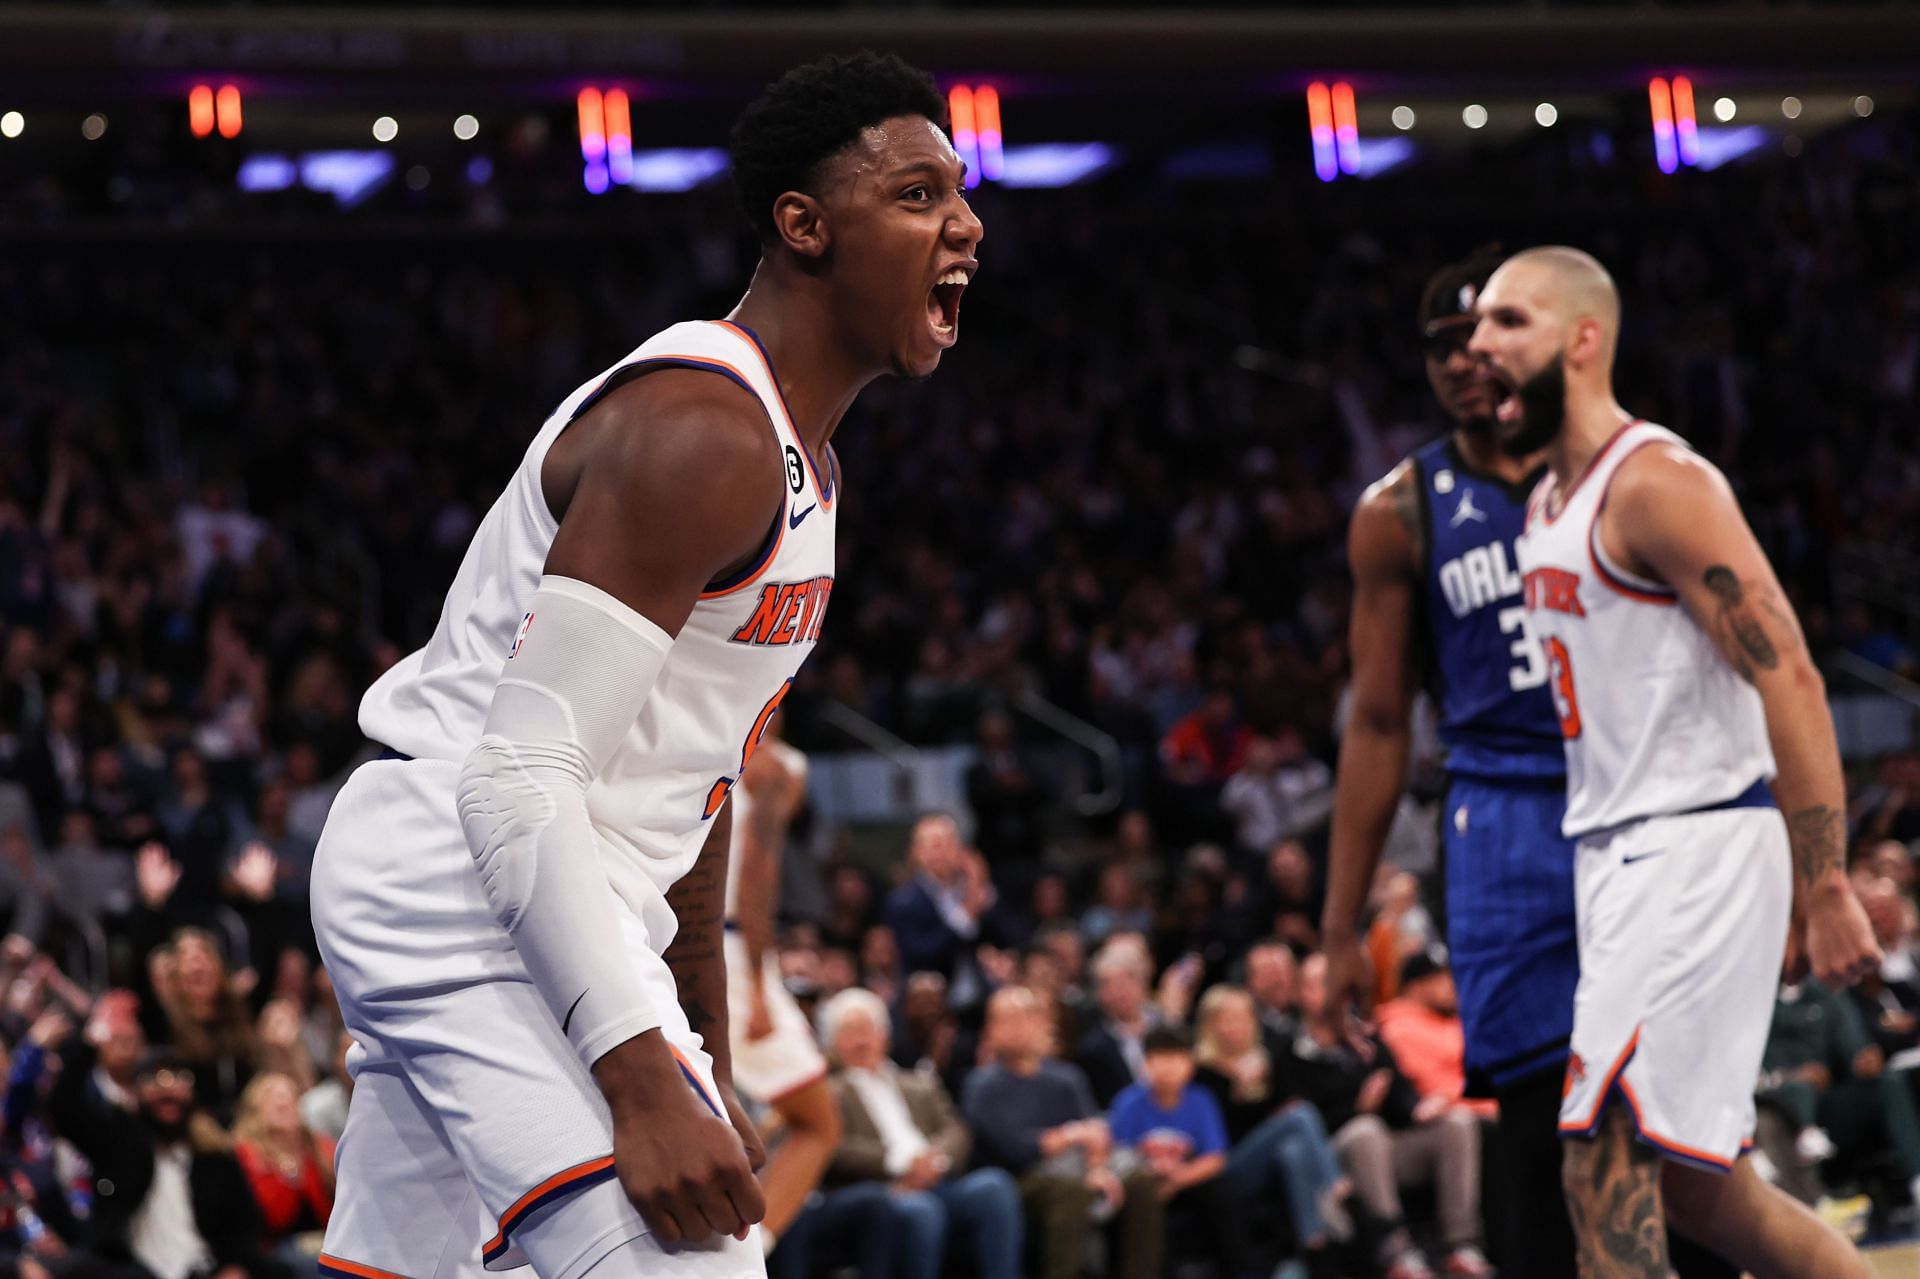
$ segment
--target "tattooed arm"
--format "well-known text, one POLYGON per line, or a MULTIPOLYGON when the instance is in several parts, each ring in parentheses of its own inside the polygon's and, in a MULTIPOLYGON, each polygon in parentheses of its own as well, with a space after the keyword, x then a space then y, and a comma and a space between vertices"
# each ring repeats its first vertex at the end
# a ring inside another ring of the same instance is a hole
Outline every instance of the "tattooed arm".
POLYGON ((1761 696, 1778 773, 1772 785, 1788 826, 1794 873, 1796 933, 1804 920, 1807 948, 1816 976, 1830 985, 1849 984, 1877 968, 1880 955, 1845 874, 1846 829, 1844 780, 1823 680, 1813 662, 1794 613, 1723 476, 1705 460, 1678 447, 1660 444, 1641 449, 1620 466, 1603 509, 1599 534, 1607 551, 1630 570, 1668 583, 1726 660, 1761 696))
POLYGON ((1332 999, 1351 1003, 1365 983, 1364 965, 1354 931, 1406 781, 1411 737, 1411 707, 1415 691, 1415 627, 1423 537, 1416 467, 1405 461, 1365 493, 1354 512, 1349 532, 1349 559, 1354 581, 1349 640, 1352 674, 1350 713, 1340 746, 1331 835, 1331 858, 1322 927, 1330 962, 1329 982, 1332 999))
POLYGON ((677 919, 677 932, 664 957, 676 981, 680 1002, 691 1029, 701 1036, 712 1060, 716 1082, 732 1085, 724 944, 724 898, 731 838, 732 806, 729 802, 713 819, 709 835, 692 869, 668 891, 667 900, 677 919))

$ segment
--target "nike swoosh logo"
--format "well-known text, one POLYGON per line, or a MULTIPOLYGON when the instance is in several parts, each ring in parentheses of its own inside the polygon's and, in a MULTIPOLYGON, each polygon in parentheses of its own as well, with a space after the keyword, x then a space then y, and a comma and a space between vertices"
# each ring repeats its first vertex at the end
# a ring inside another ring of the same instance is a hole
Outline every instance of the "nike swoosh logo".
POLYGON ((789 519, 790 530, 796 530, 812 511, 817 508, 817 503, 796 514, 790 514, 789 519))
POLYGON ((579 1004, 584 998, 587 991, 583 990, 570 1007, 563 1019, 562 1027, 563 1035, 567 1035, 570 1025, 571 1019, 579 1004))
POLYGON ((1630 857, 1622 857, 1621 865, 1627 865, 1646 860, 1662 855, 1668 850, 1660 849, 1630 857))

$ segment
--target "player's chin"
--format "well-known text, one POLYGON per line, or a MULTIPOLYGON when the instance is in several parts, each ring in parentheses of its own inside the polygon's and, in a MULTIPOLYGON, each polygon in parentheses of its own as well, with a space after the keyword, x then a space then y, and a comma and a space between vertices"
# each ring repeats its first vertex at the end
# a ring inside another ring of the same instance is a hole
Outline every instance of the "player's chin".
POLYGON ((911 379, 923 379, 931 376, 938 368, 947 346, 928 342, 924 336, 916 341, 910 341, 901 345, 896 352, 893 371, 898 376, 911 379))

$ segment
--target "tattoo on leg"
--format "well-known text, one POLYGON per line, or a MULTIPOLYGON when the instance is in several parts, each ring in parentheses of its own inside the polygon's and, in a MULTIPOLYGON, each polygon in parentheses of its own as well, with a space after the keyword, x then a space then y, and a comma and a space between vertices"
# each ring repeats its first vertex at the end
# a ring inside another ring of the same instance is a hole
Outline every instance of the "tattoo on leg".
POLYGON ((1788 820, 1790 845, 1797 878, 1802 886, 1810 887, 1829 871, 1845 866, 1846 831, 1844 813, 1830 805, 1817 805, 1792 814, 1788 820))
POLYGON ((1622 1105, 1611 1106, 1594 1138, 1567 1141, 1563 1169, 1563 1184, 1578 1245, 1580 1279, 1669 1279, 1666 1230, 1659 1189, 1660 1156, 1635 1140, 1631 1119, 1622 1105))
MULTIPOLYGON (((1744 679, 1752 683, 1758 670, 1775 670, 1780 664, 1779 651, 1758 616, 1762 612, 1769 614, 1775 624, 1790 620, 1772 600, 1767 588, 1751 594, 1728 567, 1715 564, 1703 574, 1703 583, 1719 602, 1713 629, 1720 648, 1744 679)), ((1784 633, 1793 634, 1790 624, 1784 633)))

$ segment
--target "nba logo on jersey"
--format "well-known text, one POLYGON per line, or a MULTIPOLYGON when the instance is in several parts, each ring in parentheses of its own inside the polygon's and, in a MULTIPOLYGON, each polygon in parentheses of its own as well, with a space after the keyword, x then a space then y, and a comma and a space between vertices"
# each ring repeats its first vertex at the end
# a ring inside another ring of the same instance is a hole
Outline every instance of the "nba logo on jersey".
POLYGON ((512 660, 520 650, 535 618, 534 612, 528 612, 525 616, 508 654, 508 660, 512 660))

